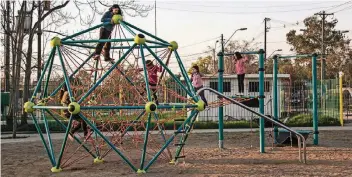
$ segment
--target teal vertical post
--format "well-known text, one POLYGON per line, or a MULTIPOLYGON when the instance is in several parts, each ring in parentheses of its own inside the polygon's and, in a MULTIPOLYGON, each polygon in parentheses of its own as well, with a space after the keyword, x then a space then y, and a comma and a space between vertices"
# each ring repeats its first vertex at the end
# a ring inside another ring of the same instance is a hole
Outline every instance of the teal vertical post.
MULTIPOLYGON (((265 51, 262 49, 260 49, 259 52, 259 110, 261 114, 264 114, 264 91, 265 87, 264 82, 264 57, 265 51)), ((265 153, 265 140, 264 123, 264 119, 262 116, 260 119, 260 151, 261 153, 265 153)))
MULTIPOLYGON (((30 100, 32 103, 40 87, 40 85, 42 81, 45 74, 42 74, 39 79, 36 86, 31 98, 30 100)), ((47 69, 47 68, 51 62, 51 60, 54 60, 54 56, 56 48, 54 48, 50 51, 52 52, 50 53, 48 61, 47 61, 43 70, 42 73, 45 73, 47 69)))
POLYGON ((57 169, 59 169, 61 164, 61 162, 65 148, 67 141, 67 140, 71 127, 73 119, 71 114, 67 127, 66 126, 66 131, 65 133, 63 142, 61 148, 58 159, 56 166, 57 169))
MULTIPOLYGON (((273 94, 273 114, 275 120, 278 120, 278 82, 277 84, 278 78, 277 79, 278 71, 278 57, 276 54, 273 58, 273 94)), ((278 128, 275 124, 274 129, 274 141, 275 145, 277 143, 278 133, 278 128)))
POLYGON ((31 113, 31 116, 34 123, 35 127, 37 130, 40 136, 40 140, 41 139, 47 153, 49 157, 50 161, 52 165, 52 166, 56 166, 56 164, 54 158, 52 156, 51 152, 50 152, 46 142, 43 135, 41 130, 33 113, 31 113))
POLYGON ((312 59, 312 76, 313 100, 313 127, 314 131, 313 142, 314 145, 318 145, 318 118, 317 101, 318 97, 317 90, 317 54, 313 54, 312 59))
MULTIPOLYGON (((218 88, 218 92, 223 93, 223 81, 224 63, 224 56, 223 52, 220 52, 216 55, 218 55, 218 88)), ((219 147, 220 149, 224 148, 223 141, 224 138, 223 133, 223 106, 220 106, 218 109, 218 117, 219 121, 218 123, 219 131, 219 147)))
MULTIPOLYGON (((52 66, 53 66, 54 59, 52 59, 50 65, 47 77, 46 85, 45 85, 43 97, 45 97, 43 98, 47 97, 48 84, 49 84, 51 74, 52 70, 52 66)), ((45 74, 44 72, 43 74, 45 74)), ((54 51, 55 53, 55 50, 54 51)))

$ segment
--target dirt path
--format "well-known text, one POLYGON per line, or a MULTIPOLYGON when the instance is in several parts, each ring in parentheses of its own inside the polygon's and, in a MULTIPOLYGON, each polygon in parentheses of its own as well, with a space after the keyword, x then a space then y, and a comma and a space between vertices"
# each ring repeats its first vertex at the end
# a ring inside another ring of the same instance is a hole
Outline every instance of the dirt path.
MULTIPOLYGON (((269 146, 264 154, 260 154, 258 141, 259 137, 256 133, 225 133, 225 146, 227 149, 221 151, 217 149, 217 134, 213 133, 201 134, 191 134, 185 150, 185 164, 182 159, 176 166, 168 164, 167 158, 158 160, 149 170, 145 176, 352 176, 352 131, 320 131, 320 144, 317 148, 311 145, 307 148, 308 152, 307 156, 308 164, 299 164, 297 148, 293 147, 275 147, 273 151, 269 146), (249 148, 252 144, 253 148, 249 148)), ((2 176, 10 177, 13 176, 23 176, 27 177, 32 176, 62 176, 66 177, 71 176, 82 176, 86 177, 107 176, 138 176, 115 154, 111 154, 105 158, 105 163, 101 164, 93 164, 90 157, 73 165, 65 169, 60 173, 54 174, 50 172, 51 165, 41 142, 16 143, 10 143, 2 144, 1 163, 1 168, 2 176)), ((127 152, 132 154, 131 159, 134 164, 139 164, 139 154, 131 148, 127 152)), ((60 146, 58 146, 61 140, 55 140, 54 143, 58 147, 54 151, 59 152, 60 146)), ((310 138, 307 143, 311 144, 312 140, 310 138)), ((269 141, 266 145, 270 146, 269 141)))

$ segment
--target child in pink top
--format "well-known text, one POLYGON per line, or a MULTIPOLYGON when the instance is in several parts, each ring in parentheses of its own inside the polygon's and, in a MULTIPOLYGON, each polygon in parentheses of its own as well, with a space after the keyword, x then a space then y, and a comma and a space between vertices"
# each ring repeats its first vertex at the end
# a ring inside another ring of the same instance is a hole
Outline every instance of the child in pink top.
MULTIPOLYGON (((194 86, 196 93, 199 89, 203 88, 203 81, 201 77, 202 77, 201 73, 199 71, 199 67, 196 65, 195 64, 192 68, 191 81, 193 86, 194 86)), ((203 91, 199 93, 200 96, 203 101, 204 101, 206 107, 208 105, 207 101, 204 95, 204 91, 203 91)))
POLYGON ((244 80, 246 71, 245 68, 245 62, 249 59, 246 57, 242 57, 240 53, 239 52, 235 52, 235 58, 233 58, 233 63, 235 66, 235 70, 238 76, 238 83, 239 93, 242 94, 244 93, 244 80))
MULTIPOLYGON (((152 90, 152 94, 155 102, 157 105, 159 104, 157 98, 157 94, 156 96, 157 90, 158 77, 157 73, 160 72, 162 72, 162 67, 152 64, 154 63, 150 60, 146 60, 146 65, 148 76, 149 85, 151 90, 152 90)), ((143 71, 143 68, 141 68, 140 71, 143 71)))

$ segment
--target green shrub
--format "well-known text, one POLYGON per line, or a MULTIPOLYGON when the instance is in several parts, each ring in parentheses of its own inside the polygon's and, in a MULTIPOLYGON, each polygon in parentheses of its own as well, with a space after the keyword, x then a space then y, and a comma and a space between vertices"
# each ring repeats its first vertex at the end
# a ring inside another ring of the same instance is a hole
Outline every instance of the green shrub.
MULTIPOLYGON (((287 126, 295 127, 300 126, 306 126, 308 127, 313 125, 313 119, 312 115, 302 114, 300 114, 289 119, 286 123, 287 126)), ((318 125, 321 126, 334 126, 339 125, 339 120, 333 117, 326 115, 318 115, 318 125)))

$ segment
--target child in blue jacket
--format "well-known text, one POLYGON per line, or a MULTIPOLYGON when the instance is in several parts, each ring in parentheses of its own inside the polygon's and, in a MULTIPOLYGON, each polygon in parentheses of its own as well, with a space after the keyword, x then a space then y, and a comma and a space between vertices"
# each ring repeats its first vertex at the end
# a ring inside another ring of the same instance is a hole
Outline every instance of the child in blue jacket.
MULTIPOLYGON (((99 39, 110 39, 111 37, 111 32, 113 31, 114 27, 112 19, 113 15, 122 15, 122 11, 119 6, 120 5, 115 4, 111 7, 110 7, 109 11, 104 14, 101 20, 101 22, 110 22, 112 23, 108 25, 104 25, 104 26, 100 28, 100 34, 99 39)), ((109 61, 113 60, 110 57, 109 52, 111 47, 111 43, 109 42, 103 43, 105 42, 101 42, 96 46, 94 60, 98 60, 102 51, 102 50, 104 46, 104 51, 103 53, 105 61, 109 61)))

